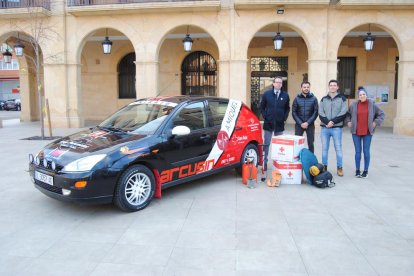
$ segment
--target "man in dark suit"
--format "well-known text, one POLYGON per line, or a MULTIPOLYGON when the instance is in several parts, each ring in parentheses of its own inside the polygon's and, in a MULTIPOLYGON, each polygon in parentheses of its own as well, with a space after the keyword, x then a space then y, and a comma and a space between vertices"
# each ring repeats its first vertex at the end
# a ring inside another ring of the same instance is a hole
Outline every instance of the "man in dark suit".
POLYGON ((282 77, 275 77, 273 81, 273 89, 266 91, 262 96, 260 107, 261 114, 264 119, 263 130, 264 128, 264 169, 267 170, 267 165, 269 148, 273 132, 275 136, 282 135, 285 129, 285 123, 289 115, 290 109, 290 101, 289 96, 287 92, 281 90, 283 82, 282 77))

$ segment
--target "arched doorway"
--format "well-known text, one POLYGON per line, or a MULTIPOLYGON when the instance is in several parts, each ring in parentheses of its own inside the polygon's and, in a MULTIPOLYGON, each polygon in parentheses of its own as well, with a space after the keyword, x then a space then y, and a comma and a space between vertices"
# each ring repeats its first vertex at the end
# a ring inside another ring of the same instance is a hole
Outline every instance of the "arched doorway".
MULTIPOLYGON (((247 53, 247 58, 249 61, 248 67, 250 80, 247 84, 246 98, 251 100, 247 101, 254 113, 261 119, 260 108, 261 97, 265 91, 273 88, 273 79, 277 76, 283 78, 283 83, 282 90, 288 92, 291 99, 293 100, 302 81, 308 79, 308 51, 307 44, 297 28, 288 24, 276 23, 272 23, 261 28, 255 33, 250 42, 247 53), (281 49, 275 50, 274 38, 278 32, 284 39, 281 49)), ((287 121, 292 124, 293 120, 290 115, 287 121)))
POLYGON ((288 75, 288 57, 251 57, 250 62, 251 60, 251 108, 254 113, 260 118, 260 105, 261 95, 267 90, 271 89, 274 77, 278 76, 283 78, 283 86, 282 86, 285 91, 288 91, 288 83, 287 79, 288 75))
POLYGON ((135 53, 129 53, 122 58, 118 65, 118 94, 120 99, 136 99, 136 88, 135 84, 136 70, 135 62, 136 58, 135 53))
POLYGON ((79 79, 79 95, 78 104, 81 108, 80 117, 81 115, 85 125, 95 125, 122 107, 136 99, 135 77, 136 78, 135 50, 130 40, 122 31, 110 28, 103 28, 92 31, 84 37, 79 49, 79 62, 82 66, 79 67, 80 72, 79 79), (110 54, 104 54, 102 46, 102 42, 107 37, 113 42, 110 54))
POLYGON ((202 51, 197 51, 188 55, 184 60, 181 67, 181 91, 182 95, 192 95, 217 96, 217 65, 215 60, 209 53, 202 51))
POLYGON ((7 81, 7 83, 0 84, 0 89, 3 93, 0 96, 0 100, 19 99, 21 108, 20 121, 36 121, 41 119, 41 111, 44 107, 44 67, 43 54, 41 46, 36 47, 38 41, 29 34, 18 31, 12 31, 0 37, 0 46, 2 46, 2 52, 7 49, 12 55, 11 63, 7 64, 3 59, 0 64, 0 81, 7 81), (14 46, 18 43, 24 46, 23 56, 16 56, 14 46), (42 98, 43 107, 39 107, 39 103, 42 98))
POLYGON ((380 25, 369 23, 358 26, 350 30, 343 38, 339 46, 337 54, 338 63, 337 68, 337 78, 339 82, 340 91, 348 100, 348 104, 358 100, 358 96, 356 92, 359 86, 363 86, 366 90, 369 98, 377 103, 384 111, 386 115, 383 126, 393 126, 397 111, 398 91, 398 66, 399 52, 395 39, 380 25), (367 51, 364 47, 364 39, 367 35, 370 31, 375 38, 373 49, 367 51))

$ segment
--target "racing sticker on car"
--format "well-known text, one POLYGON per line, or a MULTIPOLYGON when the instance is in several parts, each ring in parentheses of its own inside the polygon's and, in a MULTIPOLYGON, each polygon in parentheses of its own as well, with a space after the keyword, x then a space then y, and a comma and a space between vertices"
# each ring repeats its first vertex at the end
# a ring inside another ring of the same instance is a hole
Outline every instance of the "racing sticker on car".
POLYGON ((129 147, 125 146, 124 146, 120 148, 120 152, 123 154, 129 155, 143 150, 147 148, 145 148, 143 147, 135 149, 130 149, 129 147))
POLYGON ((155 104, 160 105, 173 107, 177 106, 177 103, 170 102, 164 101, 161 99, 160 99, 154 98, 156 99, 145 100, 135 101, 137 102, 133 102, 129 105, 147 104, 155 104))
POLYGON ((87 135, 90 136, 92 138, 96 138, 104 136, 108 134, 108 132, 102 130, 91 132, 91 133, 87 135))
POLYGON ((226 149, 228 145, 231 136, 233 132, 242 106, 242 102, 238 100, 234 100, 230 99, 227 107, 226 112, 221 125, 221 128, 217 136, 217 139, 213 147, 213 148, 208 157, 207 160, 214 160, 214 164, 216 164, 222 154, 226 149))
POLYGON ((55 158, 59 158, 63 155, 68 152, 67 148, 66 150, 59 149, 61 148, 57 148, 53 150, 47 155, 54 157, 55 158))
POLYGON ((208 160, 204 161, 201 161, 196 163, 180 166, 182 167, 177 167, 167 170, 162 171, 160 174, 160 184, 163 184, 171 181, 177 179, 179 179, 196 174, 211 170, 214 166, 214 160, 208 160))

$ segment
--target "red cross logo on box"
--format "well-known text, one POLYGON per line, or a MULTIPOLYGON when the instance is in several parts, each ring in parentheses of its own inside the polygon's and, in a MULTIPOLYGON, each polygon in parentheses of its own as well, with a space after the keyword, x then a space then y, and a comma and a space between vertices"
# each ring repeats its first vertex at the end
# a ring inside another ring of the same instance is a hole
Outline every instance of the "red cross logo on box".
POLYGON ((292 177, 292 173, 293 172, 289 171, 288 176, 291 177, 292 177))
POLYGON ((283 153, 285 151, 284 147, 280 147, 279 150, 279 151, 283 153))

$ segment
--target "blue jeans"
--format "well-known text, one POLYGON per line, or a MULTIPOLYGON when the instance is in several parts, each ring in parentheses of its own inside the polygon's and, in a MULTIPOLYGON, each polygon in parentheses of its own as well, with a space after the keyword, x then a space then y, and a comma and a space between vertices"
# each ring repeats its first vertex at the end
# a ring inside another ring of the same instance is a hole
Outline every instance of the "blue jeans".
POLYGON ((370 160, 370 148, 372 137, 370 134, 361 136, 352 133, 352 137, 355 149, 355 160, 356 170, 360 170, 361 154, 363 149, 364 157, 364 171, 368 171, 370 160))
POLYGON ((343 165, 342 141, 342 128, 331 128, 321 127, 322 152, 322 161, 323 165, 328 166, 328 155, 329 149, 330 139, 332 136, 336 154, 337 166, 338 167, 342 167, 343 165))
MULTIPOLYGON (((273 135, 273 131, 264 130, 264 148, 263 146, 264 152, 264 166, 265 170, 267 170, 267 166, 269 149, 271 143, 271 139, 273 135)), ((275 137, 276 136, 283 135, 283 131, 281 132, 274 132, 275 137)))

